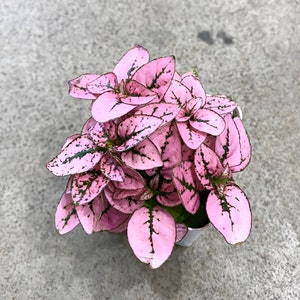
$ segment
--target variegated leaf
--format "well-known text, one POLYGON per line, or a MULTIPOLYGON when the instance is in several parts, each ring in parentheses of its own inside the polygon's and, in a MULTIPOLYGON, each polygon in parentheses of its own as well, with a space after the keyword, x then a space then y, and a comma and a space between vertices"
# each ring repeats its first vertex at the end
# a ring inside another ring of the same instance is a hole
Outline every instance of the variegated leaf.
POLYGON ((95 122, 97 123, 90 129, 89 133, 95 144, 101 147, 106 148, 106 143, 108 139, 108 137, 105 131, 104 124, 104 123, 95 122))
POLYGON ((179 108, 182 108, 185 104, 186 102, 192 98, 192 94, 190 92, 187 87, 180 82, 176 80, 173 79, 169 88, 165 94, 164 99, 166 103, 176 104, 179 108))
POLYGON ((94 232, 105 231, 116 232, 121 232, 126 230, 128 221, 131 215, 124 213, 113 208, 103 196, 101 196, 98 201, 93 203, 93 210, 96 216, 94 226, 94 232))
POLYGON ((190 148, 184 143, 182 145, 182 161, 194 161, 194 153, 196 151, 190 148))
POLYGON ((118 181, 123 182, 125 177, 123 169, 121 165, 116 159, 117 158, 112 157, 110 153, 104 154, 100 161, 99 166, 100 169, 103 174, 104 175, 109 179, 113 181, 118 181))
POLYGON ((133 147, 145 139, 158 128, 162 124, 162 120, 154 116, 149 116, 135 115, 128 118, 121 122, 118 126, 118 133, 119 137, 126 141, 122 145, 114 147, 118 151, 124 151, 129 149, 133 147))
POLYGON ((240 155, 241 153, 241 162, 240 164, 235 166, 231 166, 230 168, 232 172, 238 172, 243 170, 249 163, 251 159, 252 149, 248 135, 240 118, 236 117, 233 119, 239 133, 240 155))
POLYGON ((192 126, 188 123, 190 122, 177 122, 176 124, 181 137, 183 141, 188 147, 192 149, 196 149, 202 144, 205 139, 207 135, 205 132, 200 132, 191 127, 192 126))
POLYGON ((124 115, 135 108, 137 106, 126 104, 121 102, 118 94, 109 91, 102 94, 94 101, 91 108, 91 112, 94 119, 99 122, 106 122, 120 117, 124 115))
POLYGON ((190 72, 185 74, 184 75, 183 73, 181 82, 187 87, 192 95, 193 98, 200 98, 199 100, 199 102, 201 98, 202 105, 204 105, 206 100, 206 94, 204 89, 202 86, 200 81, 194 74, 190 72))
POLYGON ((65 142, 63 146, 62 145, 62 149, 66 148, 67 144, 68 145, 74 140, 80 136, 80 134, 75 134, 73 135, 68 137, 65 142))
POLYGON ((233 118, 231 114, 229 114, 224 117, 226 124, 225 130, 216 138, 215 149, 216 152, 221 159, 224 165, 228 164, 231 171, 236 172, 240 171, 245 168, 248 164, 250 160, 251 156, 251 147, 248 136, 242 123, 239 118, 233 118))
POLYGON ((221 134, 225 127, 225 122, 223 118, 212 110, 204 109, 199 109, 193 116, 189 121, 190 125, 195 129, 201 132, 205 132, 212 135, 216 136, 220 134, 221 134))
POLYGON ((125 80, 131 78, 138 68, 145 64, 149 61, 149 54, 147 50, 141 46, 136 46, 125 53, 113 70, 113 72, 117 77, 119 82, 121 82, 121 80, 125 80))
POLYGON ((85 172, 93 168, 99 161, 102 156, 102 152, 99 152, 91 138, 87 135, 81 135, 66 146, 54 159, 50 161, 47 165, 48 170, 57 176, 61 176, 85 172))
POLYGON ((134 113, 134 115, 151 116, 153 116, 158 118, 162 120, 161 125, 162 126, 167 123, 172 121, 176 116, 180 109, 176 104, 169 103, 165 103, 159 102, 161 103, 151 103, 142 107, 137 109, 134 113))
POLYGON ((175 188, 174 183, 170 180, 165 180, 161 185, 159 192, 161 192, 157 196, 156 198, 159 203, 165 206, 170 207, 172 207, 181 204, 181 200, 176 189, 175 188))
POLYGON ((211 179, 212 177, 216 177, 222 174, 224 170, 224 168, 220 160, 220 159, 214 151, 205 145, 203 143, 195 152, 194 161, 196 174, 201 183, 206 189, 211 190, 213 187, 211 183, 211 179))
POLYGON ((195 173, 193 169, 193 162, 184 161, 177 166, 173 170, 173 181, 183 204, 185 208, 189 213, 194 214, 196 213, 200 206, 200 197, 199 195, 201 186, 198 183, 195 173))
POLYGON ((158 94, 159 99, 162 99, 170 85, 175 71, 175 60, 173 56, 166 56, 168 57, 163 57, 155 59, 151 61, 144 65, 136 71, 132 78, 158 94))
POLYGON ((108 183, 109 179, 102 174, 98 169, 94 169, 81 174, 77 174, 73 175, 72 186, 72 197, 75 204, 80 204, 81 205, 91 201, 97 196, 98 196, 103 189, 108 183))
POLYGON ((69 93, 71 97, 77 98, 93 100, 97 98, 98 96, 88 91, 87 86, 89 83, 101 76, 97 74, 84 74, 82 75, 69 81, 69 93))
POLYGON ((173 80, 179 81, 180 82, 181 81, 181 77, 179 73, 176 71, 174 73, 173 80))
MULTIPOLYGON (((210 148, 214 150, 215 149, 216 137, 217 136, 208 135, 207 136, 204 142, 203 143, 210 148)), ((220 155, 217 156, 221 157, 220 155)))
MULTIPOLYGON (((131 190, 122 190, 119 192, 125 192, 125 193, 120 193, 119 196, 120 198, 114 197, 114 191, 108 190, 110 189, 105 189, 104 194, 110 205, 119 211, 129 214, 134 212, 137 209, 143 206, 144 205, 144 201, 142 201, 138 198, 133 197, 131 196, 127 196, 126 193, 127 192, 131 192, 131 190)), ((141 195, 143 191, 143 190, 139 189, 141 190, 132 190, 132 192, 136 193, 136 191, 139 191, 141 195)))
POLYGON ((201 98, 193 98, 186 102, 185 108, 186 110, 188 115, 194 115, 203 105, 203 99, 201 98))
POLYGON ((73 229, 79 224, 79 220, 76 212, 75 205, 74 205, 70 191, 70 181, 69 179, 67 187, 61 198, 56 210, 55 217, 55 222, 57 231, 61 234, 65 234, 73 229))
POLYGON ((134 80, 130 80, 130 81, 126 83, 125 90, 126 88, 125 94, 124 96, 120 95, 120 101, 126 104, 135 105, 142 105, 154 100, 156 97, 157 99, 157 94, 154 92, 148 89, 144 86, 138 82, 134 80))
POLYGON ((163 162, 163 169, 170 169, 182 161, 182 157, 181 146, 182 143, 177 129, 174 123, 170 123, 165 125, 166 126, 161 127, 152 134, 151 134, 149 138, 156 146, 161 152, 161 158, 163 162))
POLYGON ((108 140, 113 141, 117 139, 116 126, 114 122, 113 121, 109 121, 104 123, 98 123, 98 121, 90 131, 90 135, 97 145, 105 147, 108 140))
POLYGON ((214 190, 210 192, 207 200, 206 207, 208 217, 210 221, 213 225, 224 237, 229 244, 235 244, 243 242, 247 239, 250 233, 251 227, 251 212, 249 202, 246 196, 242 190, 238 187, 234 185, 227 185, 222 195, 218 195, 214 190))
POLYGON ((116 188, 112 190, 113 194, 112 193, 112 198, 115 200, 120 200, 126 198, 142 200, 141 196, 146 190, 143 188, 128 190, 130 189, 116 189, 116 188))
POLYGON ((217 95, 211 96, 207 95, 206 99, 206 103, 204 107, 208 109, 212 110, 221 115, 224 115, 232 112, 237 106, 237 104, 232 100, 226 97, 227 96, 217 95))
POLYGON ((145 140, 141 142, 134 147, 128 150, 129 151, 122 152, 121 157, 122 161, 128 166, 135 169, 139 170, 143 170, 150 169, 162 166, 163 164, 160 153, 156 147, 149 139, 145 139, 145 140))
POLYGON ((124 165, 123 167, 123 171, 125 176, 124 181, 120 182, 114 182, 114 186, 118 189, 131 190, 135 190, 144 188, 145 184, 145 180, 141 174, 137 171, 129 167, 124 165))
POLYGON ((93 233, 98 219, 103 210, 104 210, 102 206, 102 200, 100 196, 97 196, 94 200, 88 203, 81 205, 77 205, 76 207, 76 211, 81 224, 84 230, 87 234, 89 234, 93 233))
POLYGON ((115 74, 113 73, 107 73, 100 76, 93 81, 87 84, 87 88, 90 93, 94 94, 99 95, 107 91, 110 91, 117 88, 118 86, 118 82, 115 74))
POLYGON ((89 133, 94 127, 97 123, 96 120, 94 120, 91 116, 85 123, 83 126, 81 133, 84 134, 89 133))
POLYGON ((174 219, 169 213, 159 206, 156 206, 152 209, 143 207, 134 212, 128 224, 127 234, 129 243, 134 253, 139 260, 150 265, 151 268, 155 269, 162 265, 168 258, 170 256, 174 246, 176 237, 176 228, 174 219))

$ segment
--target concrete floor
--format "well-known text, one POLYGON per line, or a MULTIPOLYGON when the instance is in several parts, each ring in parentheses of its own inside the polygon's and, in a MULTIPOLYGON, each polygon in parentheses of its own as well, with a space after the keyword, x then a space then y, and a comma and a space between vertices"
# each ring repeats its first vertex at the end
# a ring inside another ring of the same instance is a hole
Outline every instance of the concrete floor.
POLYGON ((1 140, 0 149, 0 299, 233 299, 299 299, 300 291, 300 234, 299 217, 300 173, 299 169, 300 127, 299 73, 300 57, 300 2, 295 0, 271 1, 245 0, 223 1, 170 0, 164 1, 80 1, 68 0, 60 1, 0 0, 0 7, 0 136, 1 140), (59 150, 67 136, 79 132, 83 123, 89 117, 89 103, 68 97, 67 81, 83 73, 104 73, 111 70, 121 55, 135 44, 141 44, 149 50, 153 57, 175 54, 179 73, 197 68, 207 92, 231 95, 244 110, 244 123, 250 135, 253 147, 252 164, 236 179, 251 200, 253 219, 252 233, 248 241, 240 246, 229 246, 215 230, 209 227, 194 246, 186 249, 177 247, 170 258, 160 269, 152 270, 137 260, 129 247, 125 236, 104 233, 87 236, 80 227, 63 237, 56 233, 54 223, 55 208, 68 178, 53 177, 44 166, 59 150))

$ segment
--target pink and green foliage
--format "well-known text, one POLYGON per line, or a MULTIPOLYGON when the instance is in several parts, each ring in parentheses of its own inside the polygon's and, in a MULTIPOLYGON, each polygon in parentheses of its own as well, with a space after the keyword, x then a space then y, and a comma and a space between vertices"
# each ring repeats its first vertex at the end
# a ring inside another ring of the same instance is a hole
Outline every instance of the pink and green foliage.
POLYGON ((92 100, 96 99, 97 95, 94 94, 89 91, 87 87, 89 83, 93 82, 95 80, 100 77, 100 75, 94 74, 84 74, 70 81, 69 82, 69 93, 71 97, 78 98, 92 100))
POLYGON ((47 168, 56 176, 62 176, 81 173, 85 172, 92 169, 100 160, 102 156, 102 152, 97 151, 97 147, 89 135, 82 135, 72 140, 67 146, 66 145, 63 149, 56 157, 47 164, 47 168))
POLYGON ((62 196, 57 208, 55 215, 55 222, 57 231, 61 234, 63 234, 68 232, 75 228, 80 222, 76 213, 75 205, 73 201, 71 193, 70 184, 71 180, 69 180, 65 191, 62 196))
POLYGON ((157 201, 164 206, 171 207, 173 207, 181 204, 182 202, 178 192, 177 191, 174 184, 173 184, 172 180, 163 180, 163 181, 160 186, 159 190, 159 194, 157 196, 157 201))
POLYGON ((210 222, 224 237, 229 244, 242 243, 249 236, 251 228, 251 212, 249 202, 245 194, 234 181, 233 174, 242 170, 249 164, 251 157, 251 145, 246 131, 240 118, 236 116, 237 103, 225 96, 208 96, 195 72, 181 75, 175 71, 175 57, 168 56, 150 60, 148 51, 139 45, 127 51, 112 71, 104 74, 85 74, 69 81, 69 92, 72 97, 91 100, 91 116, 85 123, 80 134, 75 134, 67 138, 60 153, 46 165, 48 170, 57 176, 71 175, 66 190, 62 196, 56 211, 55 220, 57 231, 62 234, 69 232, 80 223, 87 234, 100 231, 119 232, 127 231, 128 241, 136 257, 153 268, 157 268, 163 264, 171 254, 176 242, 180 241, 188 233, 188 227, 200 227, 210 222))
POLYGON ((168 258, 170 256, 174 246, 176 238, 176 225, 174 219, 171 214, 170 214, 160 206, 156 206, 152 208, 144 207, 140 208, 134 212, 128 224, 128 241, 135 255, 143 262, 149 264, 151 268, 157 268, 163 264, 168 258))
POLYGON ((75 205, 82 204, 89 202, 99 195, 100 193, 108 183, 109 179, 103 175, 99 169, 95 169, 82 173, 73 175, 72 180, 71 191, 73 200, 75 205))
POLYGON ((220 159, 215 152, 204 144, 202 144, 195 152, 194 160, 195 170, 197 176, 201 184, 208 190, 214 189, 212 178, 215 178, 219 176, 223 173, 224 168, 222 164, 220 159))
POLYGON ((250 232, 251 226, 251 213, 248 199, 242 190, 235 185, 227 185, 222 192, 218 192, 214 190, 210 192, 207 200, 206 207, 207 213, 210 221, 213 225, 224 237, 229 244, 233 244, 240 243, 244 241, 248 238, 250 232))
POLYGON ((173 169, 173 181, 179 196, 181 199, 183 205, 188 212, 192 214, 195 214, 199 208, 200 204, 200 196, 199 194, 202 188, 203 189, 199 181, 197 180, 195 172, 193 168, 193 163, 188 161, 183 161, 177 166, 173 169))
POLYGON ((145 139, 128 151, 122 152, 121 157, 122 161, 127 165, 138 170, 145 170, 154 168, 162 166, 163 163, 159 151, 156 147, 149 139, 145 139))
POLYGON ((153 91, 157 93, 159 100, 161 100, 170 86, 175 70, 175 58, 172 56, 166 56, 168 57, 163 57, 155 59, 146 64, 145 64, 134 73, 132 79, 133 79, 147 87, 148 89, 153 91))
POLYGON ((228 164, 232 172, 237 172, 243 170, 247 166, 250 161, 251 155, 251 147, 248 136, 240 118, 237 117, 233 118, 233 116, 229 114, 224 117, 226 122, 226 126, 224 130, 216 139, 215 150, 218 156, 220 157, 224 164, 228 164))

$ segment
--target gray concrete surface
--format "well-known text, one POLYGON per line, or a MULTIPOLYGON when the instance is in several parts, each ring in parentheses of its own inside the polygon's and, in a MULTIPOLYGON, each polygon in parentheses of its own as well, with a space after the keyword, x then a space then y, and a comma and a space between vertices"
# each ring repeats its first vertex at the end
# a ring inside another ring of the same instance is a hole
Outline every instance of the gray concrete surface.
POLYGON ((295 0, 268 0, 198 1, 194 0, 142 1, 60 1, 0 0, 0 161, 0 299, 255 299, 300 299, 300 234, 299 217, 300 173, 299 169, 300 127, 299 71, 300 57, 300 2, 295 0), (238 246, 229 246, 217 232, 210 227, 194 246, 186 249, 176 248, 171 257, 160 269, 152 270, 135 259, 124 236, 102 233, 88 236, 79 228, 64 236, 57 235, 54 225, 54 215, 57 203, 66 183, 66 178, 56 178, 46 171, 45 163, 55 155, 68 135, 79 132, 82 124, 89 115, 89 103, 68 97, 67 81, 83 73, 110 71, 121 55, 135 44, 141 44, 151 51, 152 57, 173 54, 177 57, 177 69, 181 72, 197 68, 207 92, 228 94, 238 101, 244 112, 245 124, 251 137, 253 148, 252 164, 236 179, 251 200, 253 216, 252 234, 247 242, 238 246))

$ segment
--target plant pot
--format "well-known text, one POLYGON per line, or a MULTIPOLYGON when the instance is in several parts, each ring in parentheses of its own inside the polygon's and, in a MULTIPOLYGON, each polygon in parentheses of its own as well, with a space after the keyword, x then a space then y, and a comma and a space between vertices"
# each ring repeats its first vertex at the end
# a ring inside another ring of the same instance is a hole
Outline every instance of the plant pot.
POLYGON ((188 227, 188 230, 186 234, 183 238, 183 239, 178 242, 176 242, 176 245, 180 246, 187 247, 191 246, 203 233, 208 227, 209 224, 206 225, 200 228, 192 228, 188 227))
POLYGON ((242 110, 238 105, 234 110, 233 112, 233 116, 236 117, 236 116, 240 118, 242 120, 243 119, 243 115, 242 110))

